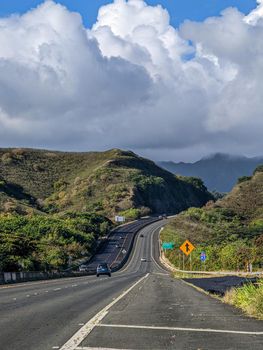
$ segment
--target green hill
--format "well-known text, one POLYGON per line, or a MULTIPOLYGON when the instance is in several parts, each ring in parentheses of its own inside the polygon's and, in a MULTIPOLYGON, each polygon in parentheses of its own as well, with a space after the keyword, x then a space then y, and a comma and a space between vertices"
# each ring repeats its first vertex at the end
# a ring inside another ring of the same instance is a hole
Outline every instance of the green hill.
MULTIPOLYGON (((200 261, 200 255, 201 251, 206 251, 207 257, 206 268, 211 269, 246 269, 251 262, 255 268, 263 268, 263 167, 259 166, 255 171, 253 177, 244 177, 239 179, 238 183, 228 195, 214 203, 210 201, 204 208, 191 208, 186 211, 179 214, 166 228, 162 233, 162 239, 165 241, 173 241, 178 248, 185 239, 189 239, 197 248, 193 253, 192 258, 192 266, 196 269, 205 268, 200 261)), ((168 254, 169 259, 176 265, 180 266, 178 250, 168 254)), ((190 261, 188 261, 188 268, 190 265, 190 261)))
POLYGON ((26 213, 34 211, 46 213, 62 213, 70 211, 95 212, 111 217, 118 213, 123 213, 127 216, 135 216, 139 214, 159 213, 163 212, 170 213, 178 212, 192 206, 203 206, 211 197, 199 179, 178 177, 160 168, 152 161, 142 158, 131 152, 126 152, 116 149, 103 152, 76 153, 72 152, 61 152, 27 149, 0 149, 0 211, 5 212, 14 211, 20 213, 26 213))

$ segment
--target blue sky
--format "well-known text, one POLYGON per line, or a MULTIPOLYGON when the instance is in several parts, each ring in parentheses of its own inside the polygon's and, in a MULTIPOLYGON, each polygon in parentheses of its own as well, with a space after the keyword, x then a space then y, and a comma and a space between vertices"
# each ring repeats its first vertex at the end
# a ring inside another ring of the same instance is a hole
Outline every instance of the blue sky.
MULTIPOLYGON (((161 4, 164 7, 168 9, 171 17, 171 23, 176 27, 186 19, 201 21, 208 17, 219 15, 222 10, 231 6, 236 7, 242 12, 246 14, 256 7, 256 0, 178 0, 147 0, 146 2, 151 5, 161 4)), ((59 0, 55 1, 66 5, 71 10, 81 13, 84 22, 87 27, 90 27, 96 20, 98 9, 104 4, 113 2, 109 0, 59 0)), ((43 2, 43 0, 0 0, 0 16, 7 16, 13 13, 23 13, 43 2)))

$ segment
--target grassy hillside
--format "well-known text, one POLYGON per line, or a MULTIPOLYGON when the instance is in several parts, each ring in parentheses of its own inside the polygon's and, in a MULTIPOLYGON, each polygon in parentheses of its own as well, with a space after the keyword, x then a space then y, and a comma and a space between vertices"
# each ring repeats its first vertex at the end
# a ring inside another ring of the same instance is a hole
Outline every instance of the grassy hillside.
POLYGON ((0 149, 0 211, 6 212, 11 211, 21 212, 36 211, 50 213, 55 213, 71 211, 95 212, 112 217, 117 213, 124 213, 127 217, 132 215, 165 212, 178 212, 192 206, 202 206, 212 197, 200 181, 176 176, 156 166, 153 162, 138 156, 131 152, 126 152, 116 149, 105 152, 73 153, 34 150, 26 149, 0 149))
MULTIPOLYGON (((187 237, 197 248, 192 255, 192 265, 194 269, 203 269, 204 267, 200 261, 200 255, 201 251, 206 251, 207 256, 206 269, 235 269, 246 270, 248 264, 252 263, 255 269, 259 269, 263 267, 263 167, 261 166, 255 170, 253 177, 243 177, 231 192, 226 197, 214 203, 212 201, 202 208, 191 208, 177 216, 166 228, 162 233, 162 241, 174 241, 178 248, 187 237)), ((175 265, 180 266, 180 257, 178 249, 167 254, 169 258, 175 265)), ((186 267, 189 268, 191 262, 186 259, 186 267)))
POLYGON ((135 218, 142 214, 178 212, 192 206, 201 206, 212 198, 200 180, 192 178, 180 178, 160 168, 150 161, 142 158, 131 152, 125 152, 115 149, 106 152, 72 153, 25 149, 0 149, 0 270, 56 270, 68 267, 69 261, 75 260, 93 253, 98 241, 112 227, 112 223, 104 216, 111 217, 118 213, 130 218, 135 218))

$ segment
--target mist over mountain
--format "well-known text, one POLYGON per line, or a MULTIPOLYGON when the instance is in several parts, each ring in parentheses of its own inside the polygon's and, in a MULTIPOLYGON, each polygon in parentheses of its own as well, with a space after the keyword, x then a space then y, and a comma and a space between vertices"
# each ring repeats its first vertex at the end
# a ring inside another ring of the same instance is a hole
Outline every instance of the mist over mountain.
POLYGON ((210 191, 229 192, 237 182, 238 178, 242 176, 250 176, 258 165, 263 164, 263 157, 256 157, 250 158, 243 156, 239 156, 220 153, 216 153, 203 158, 197 162, 191 163, 187 163, 181 162, 177 163, 170 161, 163 161, 157 162, 158 165, 167 170, 175 174, 179 174, 185 176, 191 176, 200 177, 204 182, 206 186, 210 191))

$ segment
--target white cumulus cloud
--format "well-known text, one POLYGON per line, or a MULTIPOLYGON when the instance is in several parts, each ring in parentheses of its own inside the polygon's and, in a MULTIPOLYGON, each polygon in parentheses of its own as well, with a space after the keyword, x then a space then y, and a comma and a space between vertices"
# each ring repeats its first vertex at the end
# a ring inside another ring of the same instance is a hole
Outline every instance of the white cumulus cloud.
POLYGON ((0 19, 0 136, 1 146, 29 146, 79 150, 104 149, 111 147, 129 148, 156 159, 193 159, 201 155, 216 151, 252 154, 260 154, 262 149, 263 105, 263 1, 258 1, 258 7, 246 16, 234 8, 226 9, 221 15, 198 23, 187 21, 178 29, 170 25, 169 13, 161 6, 150 6, 141 0, 116 0, 111 4, 101 7, 97 20, 91 29, 86 29, 79 14, 73 13, 53 1, 47 1, 38 7, 21 16, 16 15, 0 19))

